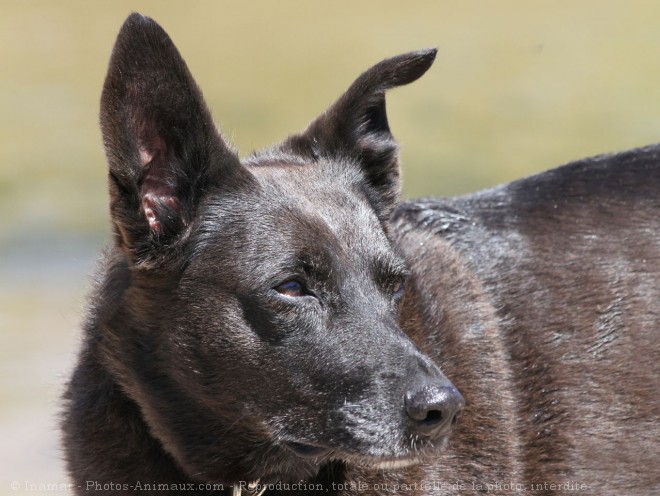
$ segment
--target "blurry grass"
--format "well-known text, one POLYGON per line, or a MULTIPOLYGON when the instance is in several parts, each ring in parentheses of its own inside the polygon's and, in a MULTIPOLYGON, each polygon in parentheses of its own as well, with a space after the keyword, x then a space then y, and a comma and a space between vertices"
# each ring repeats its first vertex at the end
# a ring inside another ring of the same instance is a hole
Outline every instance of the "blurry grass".
POLYGON ((154 16, 172 35, 202 87, 218 123, 243 153, 268 145, 301 128, 341 93, 358 73, 384 57, 421 47, 438 46, 441 52, 431 72, 413 86, 391 93, 388 104, 392 129, 402 143, 406 196, 457 194, 505 181, 587 155, 655 142, 660 124, 660 29, 660 4, 653 2, 526 2, 519 0, 505 3, 484 1, 399 3, 394 1, 313 3, 309 2, 175 2, 50 3, 42 1, 5 2, 0 20, 0 59, 4 68, 0 83, 0 201, 4 236, 28 228, 101 230, 106 224, 105 164, 97 128, 98 99, 110 49, 121 22, 132 9, 154 16))
POLYGON ((4 370, 19 370, 22 363, 38 363, 38 367, 24 368, 21 374, 11 373, 0 374, 0 389, 3 393, 0 399, 0 408, 4 409, 14 407, 19 401, 37 401, 45 397, 58 403, 56 386, 65 381, 57 377, 64 372, 62 356, 51 352, 64 344, 69 345, 70 357, 76 353, 74 346, 77 340, 82 298, 80 291, 75 291, 72 299, 72 292, 34 287, 28 288, 23 287, 10 291, 4 288, 0 289, 0 326, 3 331, 3 345, 0 351, 0 361, 4 370))
MULTIPOLYGON (((9 289, 6 278, 0 286, 0 324, 2 343, 0 347, 0 435, 2 439, 0 458, 3 468, 0 484, 0 495, 23 494, 9 488, 12 481, 44 483, 62 483, 67 481, 63 467, 58 428, 62 388, 73 362, 77 346, 81 295, 79 289, 73 291, 69 288, 14 285, 9 289)), ((48 494, 71 494, 65 491, 48 494)))

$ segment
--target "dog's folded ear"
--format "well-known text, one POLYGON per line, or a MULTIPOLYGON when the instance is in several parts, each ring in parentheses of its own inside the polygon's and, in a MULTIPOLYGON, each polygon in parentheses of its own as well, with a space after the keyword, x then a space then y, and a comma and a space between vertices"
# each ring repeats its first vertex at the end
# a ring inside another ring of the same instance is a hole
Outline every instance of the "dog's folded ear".
POLYGON ((345 157, 355 160, 360 164, 371 189, 374 193, 372 200, 378 214, 386 218, 398 202, 400 191, 400 175, 398 157, 398 146, 390 131, 386 112, 385 97, 386 90, 413 82, 422 76, 431 67, 436 55, 437 49, 425 49, 389 58, 372 67, 359 76, 346 92, 305 130, 302 134, 290 137, 283 144, 284 150, 313 159, 321 157, 345 157))
POLYGON ((201 94, 180 54, 165 31, 152 19, 133 13, 122 26, 112 53, 101 101, 101 126, 110 174, 111 212, 118 241, 137 262, 145 258, 156 248, 175 244, 194 217, 196 208, 203 194, 240 167, 239 159, 219 135, 201 94))

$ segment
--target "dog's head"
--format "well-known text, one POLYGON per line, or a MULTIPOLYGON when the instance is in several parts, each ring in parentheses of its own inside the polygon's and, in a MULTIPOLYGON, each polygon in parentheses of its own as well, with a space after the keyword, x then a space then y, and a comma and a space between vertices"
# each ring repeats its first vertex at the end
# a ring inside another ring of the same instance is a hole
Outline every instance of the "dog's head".
POLYGON ((134 13, 123 25, 113 52, 101 102, 101 124, 110 170, 111 212, 120 262, 111 272, 122 273, 124 288, 112 291, 118 300, 106 326, 109 363, 127 392, 139 406, 153 434, 189 475, 206 480, 296 479, 313 475, 322 463, 334 459, 381 467, 393 467, 413 462, 432 447, 441 445, 464 400, 442 373, 401 331, 398 322, 407 269, 387 238, 387 218, 399 199, 399 170, 396 144, 387 125, 384 91, 416 80, 432 65, 436 51, 426 49, 385 60, 362 74, 351 87, 301 134, 241 161, 221 137, 185 64, 167 34, 152 20, 134 13))

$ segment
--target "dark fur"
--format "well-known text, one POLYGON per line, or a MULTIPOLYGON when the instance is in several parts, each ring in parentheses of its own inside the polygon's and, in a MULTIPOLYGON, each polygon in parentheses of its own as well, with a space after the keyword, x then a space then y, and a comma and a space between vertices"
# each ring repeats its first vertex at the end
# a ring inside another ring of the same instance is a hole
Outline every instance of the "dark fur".
MULTIPOLYGON (((400 203, 397 148, 386 119, 384 93, 389 88, 414 81, 430 67, 436 51, 427 50, 388 59, 364 73, 339 100, 301 134, 241 161, 218 134, 200 93, 172 42, 155 22, 135 14, 125 21, 113 53, 101 103, 101 122, 109 166, 114 243, 104 257, 85 329, 85 342, 66 396, 64 440, 70 474, 83 494, 89 480, 104 484, 216 482, 228 486, 241 480, 321 482, 330 494, 382 494, 401 491, 404 483, 411 494, 479 494, 479 484, 496 494, 513 492, 493 485, 574 482, 588 486, 581 494, 653 494, 660 491, 660 339, 660 146, 582 161, 482 193, 454 199, 400 203), (468 405, 449 442, 416 435, 403 412, 403 397, 414 384, 448 383, 438 365, 464 395, 468 405), (312 295, 287 301, 271 289, 294 275, 305 280, 312 295), (315 459, 298 456, 286 446, 301 441, 333 449, 315 459), (404 458, 418 461, 408 468, 382 469, 379 464, 404 458), (393 291, 408 269, 410 273, 402 305, 393 291)), ((125 493, 108 485, 100 492, 125 493)))

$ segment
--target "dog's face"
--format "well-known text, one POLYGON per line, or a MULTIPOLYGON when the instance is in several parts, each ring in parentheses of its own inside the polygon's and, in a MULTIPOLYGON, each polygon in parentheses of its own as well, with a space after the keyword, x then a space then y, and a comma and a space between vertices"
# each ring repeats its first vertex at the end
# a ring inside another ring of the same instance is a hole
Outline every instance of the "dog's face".
MULTIPOLYGON (((223 445, 233 438, 239 451, 254 451, 249 456, 285 466, 273 467, 274 471, 302 477, 317 469, 314 459, 359 458, 361 462, 382 463, 391 458, 413 459, 417 452, 411 449, 412 431, 407 427, 403 396, 421 374, 437 381, 437 370, 402 333, 397 323, 406 272, 405 266, 391 248, 378 219, 364 196, 359 194, 359 176, 333 163, 321 161, 302 165, 267 163, 247 167, 257 183, 233 197, 214 196, 203 210, 195 241, 195 255, 180 278, 177 329, 186 330, 186 343, 179 342, 167 352, 185 358, 179 371, 186 384, 202 383, 199 400, 227 418, 218 427, 237 421, 240 428, 209 437, 223 445), (333 180, 325 174, 332 168, 337 169, 333 180), (190 326, 191 312, 194 308, 195 326, 190 326), (258 443, 246 443, 247 436, 253 437, 258 443)), ((209 459, 209 453, 201 453, 200 463, 209 459)), ((421 448, 426 444, 420 439, 412 445, 421 448)))
POLYGON ((101 122, 110 168, 111 209, 117 248, 121 251, 126 278, 122 315, 129 316, 132 328, 110 330, 109 362, 125 388, 140 407, 152 432, 186 472, 202 480, 300 479, 315 474, 323 462, 334 459, 381 467, 405 465, 443 442, 463 400, 439 370, 400 330, 398 320, 406 276, 406 266, 391 246, 386 233, 388 216, 399 197, 399 177, 396 145, 390 133, 385 112, 384 90, 418 79, 432 63, 435 51, 422 51, 386 60, 363 74, 339 100, 301 134, 241 162, 222 140, 186 67, 167 35, 151 20, 133 14, 121 30, 112 56, 101 105, 101 122))

